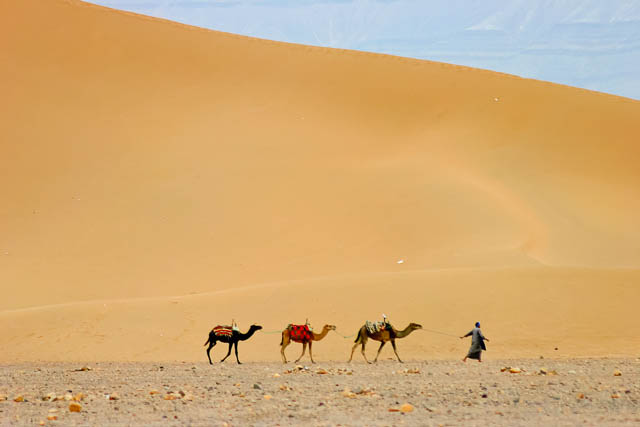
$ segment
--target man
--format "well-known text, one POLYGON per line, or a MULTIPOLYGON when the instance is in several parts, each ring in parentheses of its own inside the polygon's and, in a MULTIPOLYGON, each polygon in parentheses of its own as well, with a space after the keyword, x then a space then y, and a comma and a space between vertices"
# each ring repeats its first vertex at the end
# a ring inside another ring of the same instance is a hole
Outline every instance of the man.
POLYGON ((467 356, 464 357, 463 362, 466 362, 467 358, 476 359, 480 362, 482 362, 481 357, 482 350, 487 350, 483 340, 490 341, 488 338, 484 337, 480 329, 480 322, 476 322, 474 329, 465 335, 460 337, 460 340, 468 336, 472 336, 472 341, 471 346, 468 352, 467 356))

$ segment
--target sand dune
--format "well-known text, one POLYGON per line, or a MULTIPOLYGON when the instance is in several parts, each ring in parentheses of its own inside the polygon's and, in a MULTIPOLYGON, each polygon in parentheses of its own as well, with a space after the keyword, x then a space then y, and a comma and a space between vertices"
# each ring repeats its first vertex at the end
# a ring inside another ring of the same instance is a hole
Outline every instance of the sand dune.
MULTIPOLYGON (((335 323, 343 335, 353 334, 365 319, 387 313, 398 327, 411 320, 457 335, 481 318, 495 343, 491 349, 504 357, 637 355, 640 347, 634 313, 640 292, 640 167, 640 102, 476 69, 389 56, 277 43, 209 31, 68 0, 27 0, 0 4, 0 89, 3 94, 0 118, 0 292, 0 360, 122 360, 201 359, 208 328, 234 317, 244 329, 254 320, 270 331, 309 317, 318 329, 325 322, 335 323)), ((466 346, 454 338, 423 331, 402 341, 401 352, 411 358, 459 356, 466 346)), ((277 360, 278 334, 262 334, 242 346, 246 360, 277 360)), ((317 356, 342 360, 350 344, 336 335, 317 346, 317 356)))

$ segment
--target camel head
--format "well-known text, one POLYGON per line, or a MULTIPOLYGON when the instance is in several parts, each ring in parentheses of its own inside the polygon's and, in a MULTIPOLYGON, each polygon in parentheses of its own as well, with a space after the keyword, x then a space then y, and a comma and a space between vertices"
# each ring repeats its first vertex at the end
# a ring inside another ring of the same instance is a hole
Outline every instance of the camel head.
POLYGON ((413 322, 409 324, 409 327, 411 330, 415 330, 422 329, 422 325, 415 323, 413 323, 413 322))
POLYGON ((250 326, 250 330, 255 330, 253 331, 261 330, 262 328, 262 326, 254 324, 250 326))
POLYGON ((336 330, 336 326, 334 325, 326 325, 322 328, 324 329, 329 330, 336 330))

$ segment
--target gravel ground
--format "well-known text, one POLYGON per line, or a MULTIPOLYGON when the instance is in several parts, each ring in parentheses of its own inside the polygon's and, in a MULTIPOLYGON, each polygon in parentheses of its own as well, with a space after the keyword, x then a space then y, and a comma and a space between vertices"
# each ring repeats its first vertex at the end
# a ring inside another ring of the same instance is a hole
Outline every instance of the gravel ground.
POLYGON ((402 364, 387 359, 371 366, 360 362, 350 364, 333 362, 301 365, 269 363, 248 363, 241 365, 229 361, 211 366, 204 363, 29 363, 0 367, 0 425, 349 425, 543 425, 638 425, 640 421, 640 359, 590 359, 568 360, 529 359, 479 362, 444 361, 410 362, 402 364), (69 412, 76 403, 80 405, 80 412, 69 412), (505 367, 521 369, 520 373, 512 373, 505 367))

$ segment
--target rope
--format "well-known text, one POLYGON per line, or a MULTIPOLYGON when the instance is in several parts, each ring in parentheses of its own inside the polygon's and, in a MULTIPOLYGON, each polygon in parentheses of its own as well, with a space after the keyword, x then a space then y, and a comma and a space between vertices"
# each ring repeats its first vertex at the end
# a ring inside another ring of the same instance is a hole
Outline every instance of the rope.
POLYGON ((422 329, 422 330, 434 333, 443 335, 453 337, 458 338, 460 337, 452 334, 451 334, 434 330, 423 328, 422 329))
POLYGON ((262 333, 267 334, 282 333, 282 330, 266 331, 263 330, 262 333))
POLYGON ((355 336, 357 334, 353 334, 348 336, 343 335, 339 333, 335 330, 333 330, 334 332, 345 339, 351 338, 355 336))

